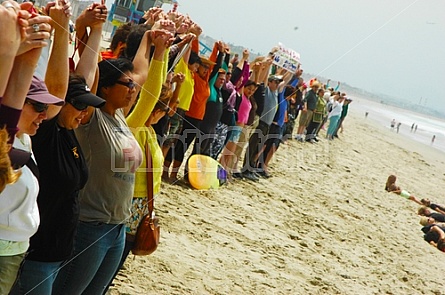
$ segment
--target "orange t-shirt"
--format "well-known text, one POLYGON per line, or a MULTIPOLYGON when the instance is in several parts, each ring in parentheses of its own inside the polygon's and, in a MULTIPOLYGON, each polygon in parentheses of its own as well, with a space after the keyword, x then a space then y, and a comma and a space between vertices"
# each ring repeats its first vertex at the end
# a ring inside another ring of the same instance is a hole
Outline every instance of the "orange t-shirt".
MULTIPOLYGON (((189 109, 186 113, 187 116, 197 119, 202 120, 205 114, 206 106, 206 102, 210 95, 210 89, 208 79, 204 79, 200 77, 197 73, 194 73, 194 91, 191 103, 189 109)), ((209 73, 210 75, 210 70, 209 73)))
MULTIPOLYGON (((204 79, 199 76, 198 73, 194 73, 194 91, 191 103, 189 109, 186 113, 187 116, 197 119, 202 120, 205 114, 207 98, 208 100, 210 93, 209 78, 214 66, 210 66, 207 74, 204 79)), ((212 52, 208 60, 215 62, 217 58, 218 51, 217 47, 217 43, 215 42, 212 52)), ((197 39, 192 41, 192 50, 199 53, 199 44, 197 39)))

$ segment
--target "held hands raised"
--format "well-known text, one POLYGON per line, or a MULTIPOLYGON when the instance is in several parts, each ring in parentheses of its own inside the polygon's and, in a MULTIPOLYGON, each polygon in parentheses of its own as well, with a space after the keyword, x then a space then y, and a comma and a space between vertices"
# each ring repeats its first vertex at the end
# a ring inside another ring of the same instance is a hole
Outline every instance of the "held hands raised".
POLYGON ((69 24, 69 19, 71 15, 71 5, 69 1, 62 0, 58 0, 55 2, 49 2, 44 10, 45 13, 50 16, 52 20, 50 24, 55 30, 59 30, 63 31, 67 33, 70 31, 68 30, 69 24))
POLYGON ((165 30, 173 34, 176 32, 176 28, 174 22, 170 20, 166 19, 161 19, 157 21, 155 21, 157 22, 153 25, 152 30, 165 30))
POLYGON ((157 7, 153 7, 144 13, 143 18, 146 20, 145 24, 147 24, 151 26, 153 26, 160 18, 161 13, 163 13, 163 12, 162 8, 157 7))
POLYGON ((242 56, 243 60, 248 61, 250 53, 249 53, 248 49, 244 49, 242 53, 242 56))
POLYGON ((28 20, 28 26, 25 31, 26 35, 25 40, 21 43, 16 55, 20 55, 24 53, 33 49, 45 47, 49 44, 45 41, 50 38, 50 35, 52 28, 50 24, 52 20, 49 16, 46 16, 34 14, 28 20))
MULTIPOLYGON (((28 26, 28 21, 26 20, 30 17, 30 13, 23 9, 17 2, 13 1, 4 1, 0 6, 0 27, 5 33, 0 34, 0 56, 15 56, 17 52, 22 41, 23 41, 27 38, 26 30, 28 26)), ((28 8, 33 6, 30 2, 25 5, 21 5, 26 9, 30 9, 28 8)))
POLYGON ((184 82, 185 76, 183 73, 177 73, 173 76, 172 81, 172 83, 182 84, 184 82))
POLYGON ((108 11, 107 10, 106 5, 97 3, 93 3, 85 9, 79 16, 76 21, 76 26, 82 27, 99 28, 101 29, 106 20, 108 11))
POLYGON ((153 44, 156 48, 168 48, 174 40, 174 35, 168 31, 166 30, 152 30, 150 31, 149 32, 149 38, 148 42, 153 44))

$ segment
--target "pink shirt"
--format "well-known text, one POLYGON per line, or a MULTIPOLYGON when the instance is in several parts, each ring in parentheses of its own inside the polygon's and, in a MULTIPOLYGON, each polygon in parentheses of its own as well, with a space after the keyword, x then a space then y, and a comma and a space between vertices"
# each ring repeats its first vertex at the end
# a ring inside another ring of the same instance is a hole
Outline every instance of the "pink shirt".
POLYGON ((238 112, 238 118, 237 123, 240 124, 246 124, 248 120, 250 111, 252 107, 250 100, 243 94, 242 97, 238 112))

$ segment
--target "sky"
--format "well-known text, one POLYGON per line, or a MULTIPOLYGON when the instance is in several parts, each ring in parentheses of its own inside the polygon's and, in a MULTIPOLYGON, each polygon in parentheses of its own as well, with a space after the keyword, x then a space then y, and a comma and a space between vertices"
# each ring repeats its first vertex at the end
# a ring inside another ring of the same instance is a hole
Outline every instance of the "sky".
MULTIPOLYGON (((305 72, 331 79, 335 85, 337 80, 371 92, 386 94, 445 112, 445 101, 441 89, 445 83, 445 0, 314 0, 310 1, 292 0, 276 0, 272 1, 260 0, 179 0, 178 11, 188 15, 202 27, 204 34, 216 39, 245 47, 256 53, 266 54, 273 47, 280 43, 300 53, 302 67, 305 72)), ((167 3, 164 8, 171 7, 167 3)))

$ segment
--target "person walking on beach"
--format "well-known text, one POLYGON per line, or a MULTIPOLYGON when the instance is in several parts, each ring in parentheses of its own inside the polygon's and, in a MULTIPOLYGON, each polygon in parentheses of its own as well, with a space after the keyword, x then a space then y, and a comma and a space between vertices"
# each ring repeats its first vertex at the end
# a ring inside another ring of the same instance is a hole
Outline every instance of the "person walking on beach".
POLYGON ((417 125, 415 125, 414 129, 414 133, 416 133, 417 129, 417 125))
POLYGON ((395 127, 396 122, 394 118, 393 120, 392 120, 390 125, 392 130, 395 128, 395 127))
POLYGON ((411 127, 411 131, 412 133, 415 125, 415 124, 414 122, 411 127))
POLYGON ((401 123, 400 121, 397 125, 397 133, 399 133, 400 125, 401 127, 401 123))
POLYGON ((436 136, 434 134, 431 141, 431 144, 433 144, 435 140, 436 136))

